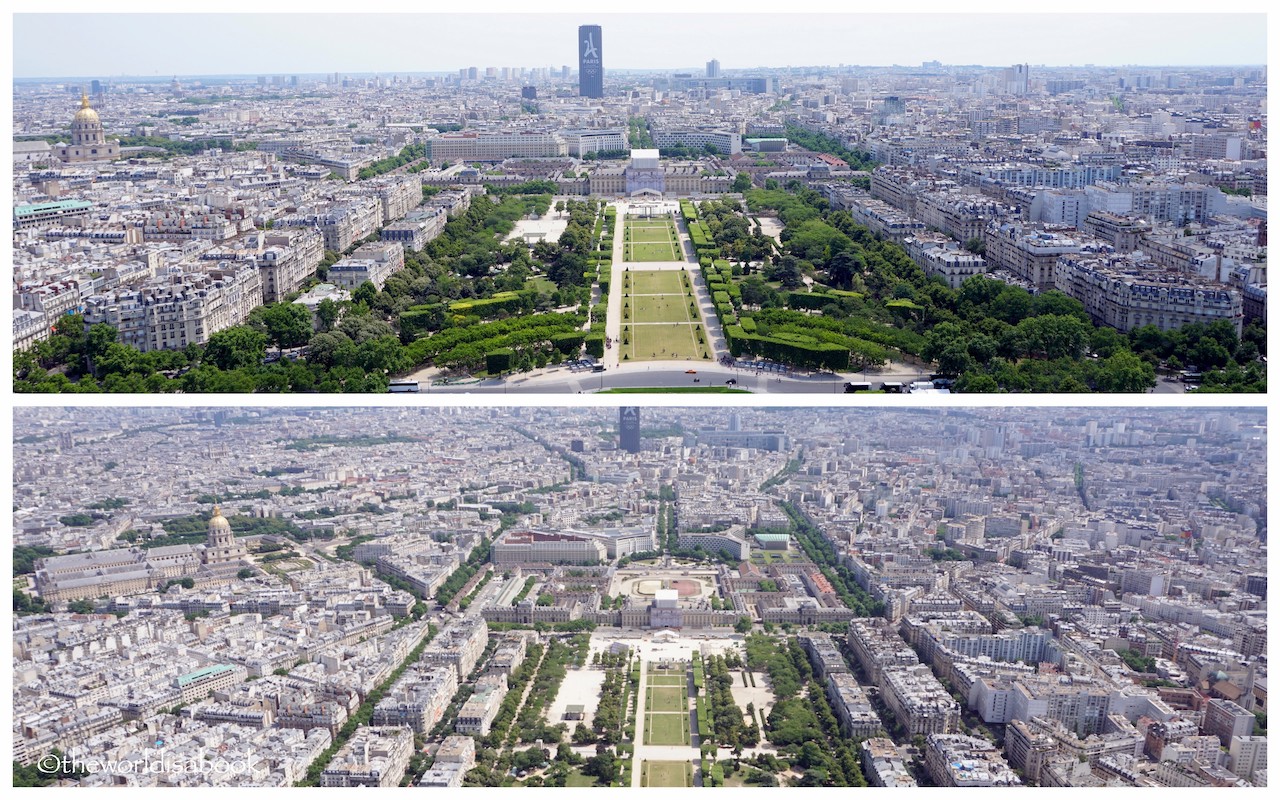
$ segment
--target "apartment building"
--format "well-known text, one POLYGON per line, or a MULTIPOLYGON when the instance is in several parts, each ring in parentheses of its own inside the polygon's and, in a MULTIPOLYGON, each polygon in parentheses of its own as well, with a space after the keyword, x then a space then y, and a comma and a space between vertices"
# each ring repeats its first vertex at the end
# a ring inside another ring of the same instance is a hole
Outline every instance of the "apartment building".
POLYGON ((214 692, 229 689, 245 681, 249 674, 244 666, 236 664, 217 664, 174 678, 174 686, 181 691, 181 703, 186 704, 207 697, 214 692))
POLYGON ((954 787, 1004 787, 1021 786, 1022 782, 994 744, 983 738, 959 734, 931 734, 926 737, 925 754, 925 767, 937 786, 954 787))
POLYGON ((320 783, 321 787, 355 787, 359 786, 392 787, 399 785, 413 753, 413 733, 408 727, 359 727, 332 759, 321 775, 320 783))
POLYGON ((914 666, 886 671, 881 674, 883 695, 886 705, 898 722, 910 734, 949 733, 958 729, 960 709, 951 696, 927 667, 919 664, 914 666))
POLYGON ((379 290, 384 286, 387 278, 404 267, 404 247, 399 241, 382 241, 363 245, 355 250, 351 257, 341 259, 330 266, 328 272, 328 280, 340 287, 353 291, 367 281, 371 283, 379 290))
POLYGON ((377 197, 359 197, 333 204, 328 210, 321 212, 288 215, 275 221, 275 228, 315 228, 323 235, 325 250, 341 253, 372 234, 384 223, 382 202, 377 197))
POLYGON ((1062 232, 1014 223, 1007 223, 1002 225, 994 225, 987 230, 985 258, 991 269, 1007 269, 1020 279, 1028 282, 1041 292, 1055 288, 1056 266, 1060 257, 1080 254, 1084 247, 1079 239, 1062 232))
POLYGON ((319 231, 306 229, 267 231, 260 234, 262 245, 255 258, 261 280, 263 303, 281 302, 286 295, 300 288, 305 280, 314 274, 324 255, 324 240, 319 231))
POLYGON ((190 344, 204 344, 212 334, 245 321, 251 311, 263 303, 261 278, 255 265, 243 262, 220 262, 217 268, 202 272, 183 272, 167 275, 139 289, 121 289, 93 296, 85 300, 85 325, 105 323, 118 330, 118 340, 143 352, 166 349, 180 349, 190 344))
POLYGON ((1219 320, 1229 321, 1238 333, 1242 332, 1244 319, 1242 296, 1235 288, 1195 276, 1160 268, 1149 262, 1135 261, 1132 257, 1115 255, 1090 257, 1077 255, 1060 257, 1054 271, 1054 288, 1082 302, 1093 319, 1124 332, 1149 324, 1164 330, 1171 330, 1195 322, 1206 324, 1219 320))
POLYGON ((384 226, 381 236, 383 241, 400 243, 406 251, 420 252, 430 241, 439 236, 448 220, 448 215, 444 208, 431 208, 419 213, 412 214, 404 220, 384 226))
POLYGON ((475 736, 487 736, 509 689, 505 674, 488 674, 476 680, 473 693, 460 708, 454 728, 457 733, 475 736))
POLYGON ((448 665, 453 667, 461 681, 469 675, 487 645, 489 636, 487 624, 481 616, 469 616, 456 621, 446 627, 424 648, 421 658, 423 662, 448 665))

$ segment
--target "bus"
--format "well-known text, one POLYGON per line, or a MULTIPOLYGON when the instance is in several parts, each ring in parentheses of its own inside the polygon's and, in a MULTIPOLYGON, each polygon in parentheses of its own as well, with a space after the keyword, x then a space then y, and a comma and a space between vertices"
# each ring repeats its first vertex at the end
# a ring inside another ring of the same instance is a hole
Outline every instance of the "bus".
POLYGON ((420 385, 418 381, 408 380, 392 380, 389 384, 388 392, 393 393, 416 393, 420 392, 420 385))
POLYGON ((846 382, 844 385, 844 393, 853 393, 867 391, 871 391, 872 385, 870 382, 846 382))
POLYGON ((904 387, 901 382, 884 382, 881 387, 882 391, 886 393, 904 393, 904 387))

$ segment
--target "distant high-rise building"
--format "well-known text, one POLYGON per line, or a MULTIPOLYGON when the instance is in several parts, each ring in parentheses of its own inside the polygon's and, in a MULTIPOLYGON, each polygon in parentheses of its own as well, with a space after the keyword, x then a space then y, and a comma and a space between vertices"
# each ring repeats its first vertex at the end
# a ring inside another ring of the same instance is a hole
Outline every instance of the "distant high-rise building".
POLYGON ((1246 584, 1245 591, 1249 593, 1257 596, 1265 600, 1267 595, 1267 576, 1264 574, 1251 574, 1246 577, 1246 584))
POLYGON ((579 96, 590 98, 603 98, 602 28, 598 25, 583 25, 578 28, 579 76, 579 96))
POLYGON ((1007 94, 1024 95, 1029 92, 1029 64, 1016 64, 1004 70, 1004 89, 1007 94))
POLYGON ((477 67, 468 67, 466 77, 469 80, 473 81, 478 80, 479 75, 479 71, 477 67))
POLYGON ((636 407, 620 407, 619 412, 619 448, 629 453, 638 453, 641 448, 640 439, 640 409, 636 407))
POLYGON ((534 86, 523 86, 521 90, 521 95, 522 99, 537 99, 537 88, 534 86))
POLYGON ((91 94, 96 96, 103 94, 103 85, 100 80, 95 79, 91 81, 91 94))
POLYGON ((715 59, 706 62, 706 78, 719 78, 721 74, 720 62, 715 59))
POLYGON ((561 72, 561 79, 568 80, 571 76, 572 71, 570 65, 562 65, 561 72))

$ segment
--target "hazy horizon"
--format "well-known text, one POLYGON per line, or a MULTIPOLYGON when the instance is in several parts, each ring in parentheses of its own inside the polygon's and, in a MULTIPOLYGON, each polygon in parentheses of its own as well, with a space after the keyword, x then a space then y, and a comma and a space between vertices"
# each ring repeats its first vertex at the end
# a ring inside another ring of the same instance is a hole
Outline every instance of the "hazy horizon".
POLYGON ((916 14, 601 14, 579 13, 511 14, 277 14, 35 14, 13 14, 13 80, 83 78, 237 77, 264 74, 385 74, 450 73, 462 68, 576 66, 576 27, 581 24, 601 24, 605 71, 695 70, 714 57, 725 70, 853 65, 865 67, 912 66, 935 60, 946 65, 996 67, 1022 62, 1044 67, 1238 67, 1266 65, 1266 17, 1262 14, 916 14), (221 47, 191 47, 191 33, 197 29, 201 40, 230 43, 221 47))

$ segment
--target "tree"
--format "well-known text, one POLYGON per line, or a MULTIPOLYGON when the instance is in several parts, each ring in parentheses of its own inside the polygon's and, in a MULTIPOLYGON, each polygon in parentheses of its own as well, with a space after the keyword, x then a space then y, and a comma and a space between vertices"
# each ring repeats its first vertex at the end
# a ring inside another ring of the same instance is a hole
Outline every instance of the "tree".
POLYGON ((276 303, 258 307, 250 314, 249 323, 254 329, 265 333, 269 341, 278 348, 297 347, 306 344, 313 332, 311 314, 304 306, 294 303, 276 303))
MULTIPOLYGON (((85 355, 93 362, 104 354, 111 345, 118 342, 118 333, 115 328, 104 323, 99 323, 89 327, 87 333, 82 330, 78 332, 78 338, 83 344, 85 355)), ((76 339, 73 337, 72 346, 76 347, 76 339)), ((72 319, 80 315, 74 315, 63 319, 72 319)), ((80 317, 82 328, 84 318, 80 317)))
POLYGON ((1103 361, 1097 375, 1098 388, 1106 392, 1118 392, 1133 393, 1142 392, 1156 384, 1154 366, 1128 350, 1119 350, 1103 361))
POLYGON ((973 366, 973 360, 963 342, 958 340, 945 347, 937 358, 938 369, 940 373, 951 376, 957 376, 965 372, 973 366))
POLYGON ((319 303, 316 313, 316 317, 320 325, 320 331, 326 331, 331 330, 341 314, 341 308, 336 302, 329 298, 325 298, 319 303))
POLYGON ((1032 300, 1032 313, 1037 316, 1049 315, 1068 316, 1074 316, 1086 322, 1090 320, 1083 303, 1057 290, 1051 290, 1035 296, 1032 300))
POLYGON ((750 275, 741 284, 741 297, 743 304, 764 307, 773 307, 778 305, 778 293, 758 275, 750 275))
POLYGON ((203 358, 205 362, 227 371, 259 365, 265 355, 267 335, 244 325, 231 327, 213 334, 205 347, 203 358))
POLYGON ((596 776, 601 784, 610 785, 619 777, 620 769, 616 757, 611 749, 605 748, 597 755, 586 760, 582 768, 583 774, 596 776))
POLYGON ((353 292, 352 296, 353 302, 366 305, 371 305, 378 292, 378 290, 371 281, 366 280, 353 292))
POLYGON ((572 743, 580 745, 594 743, 597 739, 596 734, 582 723, 580 721, 576 726, 572 734, 572 743))
POLYGON ((1078 358, 1083 352, 1089 332, 1088 324, 1073 316, 1044 315, 1025 319, 1017 325, 1017 330, 1025 335, 1030 352, 1051 360, 1059 358, 1078 358))
POLYGON ((737 633, 742 634, 748 633, 752 628, 752 620, 748 617, 742 616, 734 623, 734 629, 737 633))
POLYGON ((396 336, 388 334, 364 341, 358 347, 356 358, 357 366, 369 373, 389 374, 401 371, 409 366, 409 359, 396 336))
POLYGON ((782 257, 772 271, 772 279, 779 281, 783 288, 793 289, 799 287, 802 283, 802 274, 797 257, 791 255, 787 255, 782 257))
POLYGON ((732 192, 743 193, 752 187, 752 180, 750 174, 744 172, 740 172, 736 175, 732 185, 732 192))
POLYGON ((94 609, 93 603, 86 599, 77 599, 68 603, 68 610, 73 613, 84 614, 93 613, 94 609))
POLYGON ((854 276, 862 273, 865 268, 865 263, 861 256, 847 250, 841 250, 832 256, 828 264, 828 275, 831 282, 834 286, 844 289, 850 288, 854 276))
POLYGON ((393 328, 385 321, 366 315, 354 315, 348 317, 339 325, 338 330, 358 345, 377 338, 396 335, 393 328))
POLYGON ((357 353, 357 348, 349 336, 339 331, 315 334, 308 343, 308 353, 307 358, 310 363, 326 367, 343 366, 354 363, 357 353))
POLYGON ((241 568, 237 573, 237 578, 243 580, 253 577, 254 571, 250 568, 241 568))

